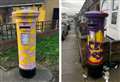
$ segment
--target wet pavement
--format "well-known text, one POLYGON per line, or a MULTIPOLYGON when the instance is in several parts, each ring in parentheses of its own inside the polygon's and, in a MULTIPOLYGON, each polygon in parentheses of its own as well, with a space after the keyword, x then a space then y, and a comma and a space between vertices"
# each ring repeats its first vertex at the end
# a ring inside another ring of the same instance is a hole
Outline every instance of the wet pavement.
POLYGON ((80 75, 81 71, 80 69, 81 67, 79 63, 79 53, 77 41, 75 32, 74 28, 74 24, 73 24, 70 31, 68 36, 66 37, 65 41, 62 42, 62 82, 82 82, 83 80, 81 74, 80 75))

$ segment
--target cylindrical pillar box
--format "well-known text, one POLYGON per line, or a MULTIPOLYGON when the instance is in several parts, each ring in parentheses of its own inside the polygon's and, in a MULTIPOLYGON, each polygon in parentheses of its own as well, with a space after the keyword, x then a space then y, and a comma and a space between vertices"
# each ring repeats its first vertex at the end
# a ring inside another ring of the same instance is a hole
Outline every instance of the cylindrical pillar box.
POLYGON ((26 78, 31 78, 35 75, 36 71, 36 56, 35 58, 36 50, 36 20, 38 16, 38 12, 37 11, 29 10, 19 10, 12 13, 14 20, 15 18, 16 23, 17 37, 18 49, 19 65, 19 71, 22 76, 26 78))
POLYGON ((88 11, 90 12, 86 12, 85 15, 88 19, 88 29, 87 44, 87 60, 88 70, 88 74, 92 76, 93 77, 100 77, 102 76, 103 62, 103 54, 104 56, 103 52, 103 48, 104 34, 104 21, 106 16, 107 18, 108 14, 97 11, 88 11))

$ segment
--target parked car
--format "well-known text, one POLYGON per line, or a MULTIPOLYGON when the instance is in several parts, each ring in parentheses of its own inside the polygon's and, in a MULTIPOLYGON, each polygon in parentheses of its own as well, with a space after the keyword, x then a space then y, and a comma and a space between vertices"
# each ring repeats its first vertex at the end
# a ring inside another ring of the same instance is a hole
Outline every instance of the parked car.
POLYGON ((68 30, 69 32, 68 26, 66 22, 62 22, 62 29, 61 27, 62 31, 62 41, 65 40, 65 39, 68 34, 68 30))

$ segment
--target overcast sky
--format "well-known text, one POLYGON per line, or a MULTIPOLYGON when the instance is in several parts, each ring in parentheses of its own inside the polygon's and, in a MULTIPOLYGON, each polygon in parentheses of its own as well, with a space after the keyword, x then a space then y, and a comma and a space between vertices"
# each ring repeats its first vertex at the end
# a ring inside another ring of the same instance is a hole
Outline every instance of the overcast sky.
POLYGON ((74 15, 75 13, 79 12, 85 0, 61 0, 62 4, 62 12, 64 12, 70 15, 74 15))

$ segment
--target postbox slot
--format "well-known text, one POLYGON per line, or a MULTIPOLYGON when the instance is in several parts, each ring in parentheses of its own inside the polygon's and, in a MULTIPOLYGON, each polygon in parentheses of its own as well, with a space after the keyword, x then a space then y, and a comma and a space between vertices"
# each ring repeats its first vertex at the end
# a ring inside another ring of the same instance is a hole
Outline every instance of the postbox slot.
POLYGON ((98 24, 88 24, 88 26, 96 26, 98 24))
POLYGON ((32 27, 28 26, 20 26, 20 29, 30 29, 32 27))

